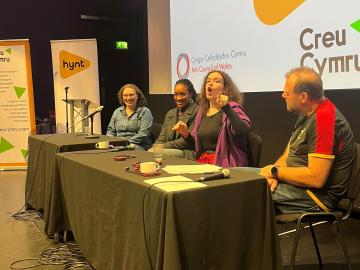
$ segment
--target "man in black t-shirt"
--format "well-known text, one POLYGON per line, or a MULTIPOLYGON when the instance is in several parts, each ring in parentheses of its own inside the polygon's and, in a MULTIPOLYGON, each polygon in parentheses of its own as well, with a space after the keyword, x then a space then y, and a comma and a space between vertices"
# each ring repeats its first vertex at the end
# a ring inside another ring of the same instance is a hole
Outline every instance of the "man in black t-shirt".
POLYGON ((273 199, 277 212, 286 213, 305 211, 328 211, 336 206, 341 198, 345 195, 354 155, 353 133, 346 119, 330 100, 325 97, 320 76, 312 69, 305 67, 300 67, 292 70, 286 74, 286 81, 282 96, 286 102, 288 111, 300 113, 288 145, 284 152, 276 162, 261 169, 261 174, 267 178, 270 188, 273 193, 273 199))

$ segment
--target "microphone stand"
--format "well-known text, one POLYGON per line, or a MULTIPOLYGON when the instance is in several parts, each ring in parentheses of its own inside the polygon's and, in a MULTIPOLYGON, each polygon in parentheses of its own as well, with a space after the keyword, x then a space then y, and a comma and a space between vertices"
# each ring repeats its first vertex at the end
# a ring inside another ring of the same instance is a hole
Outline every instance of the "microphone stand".
POLYGON ((65 94, 66 110, 66 133, 69 133, 68 126, 69 125, 68 120, 68 91, 69 87, 67 85, 65 88, 65 94))
POLYGON ((93 121, 94 115, 89 116, 90 118, 90 134, 84 137, 88 139, 99 138, 99 135, 94 134, 93 131, 93 121))

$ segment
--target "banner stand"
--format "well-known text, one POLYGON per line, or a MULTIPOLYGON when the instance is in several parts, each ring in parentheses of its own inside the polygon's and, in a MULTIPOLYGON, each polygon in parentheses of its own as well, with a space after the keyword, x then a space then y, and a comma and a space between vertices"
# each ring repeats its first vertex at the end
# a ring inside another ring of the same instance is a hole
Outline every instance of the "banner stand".
POLYGON ((33 93, 32 76, 30 54, 30 47, 28 38, 23 40, 0 40, 0 127, 0 170, 23 170, 27 168, 28 152, 28 136, 36 133, 33 93))

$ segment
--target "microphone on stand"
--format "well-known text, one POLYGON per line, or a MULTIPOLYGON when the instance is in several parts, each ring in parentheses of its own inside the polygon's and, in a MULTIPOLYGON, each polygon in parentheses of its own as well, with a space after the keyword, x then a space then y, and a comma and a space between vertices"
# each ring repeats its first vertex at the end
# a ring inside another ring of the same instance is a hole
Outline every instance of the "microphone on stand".
POLYGON ((94 115, 98 113, 99 112, 101 112, 104 107, 105 106, 98 106, 95 111, 84 117, 81 121, 83 121, 88 118, 90 118, 90 134, 85 137, 86 138, 90 139, 95 138, 99 138, 99 135, 94 135, 93 130, 93 121, 94 115))
POLYGON ((89 114, 82 119, 82 120, 86 120, 87 118, 92 117, 99 112, 101 112, 104 107, 105 106, 98 106, 95 111, 89 114))
POLYGON ((65 86, 65 94, 66 110, 66 130, 67 134, 69 132, 68 127, 69 129, 68 124, 69 126, 68 119, 68 92, 69 86, 65 86))
POLYGON ((220 172, 212 174, 212 175, 200 177, 197 181, 198 182, 202 182, 216 180, 229 178, 230 176, 230 170, 226 168, 225 168, 220 171, 220 172))

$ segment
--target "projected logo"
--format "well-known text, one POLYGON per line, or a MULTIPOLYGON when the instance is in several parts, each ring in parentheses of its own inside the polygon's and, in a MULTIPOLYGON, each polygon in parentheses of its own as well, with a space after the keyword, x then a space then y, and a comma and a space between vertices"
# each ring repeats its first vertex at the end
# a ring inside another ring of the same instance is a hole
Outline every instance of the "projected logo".
POLYGON ((279 0, 253 0, 255 11, 259 19, 265 24, 269 25, 273 25, 277 24, 287 17, 290 14, 303 3, 306 1, 304 0, 293 0, 289 1, 279 0))
POLYGON ((352 28, 360 33, 360 19, 358 19, 358 20, 352 23, 351 26, 352 28))
POLYGON ((59 55, 60 73, 61 77, 63 78, 67 78, 86 69, 90 68, 91 62, 87 59, 82 57, 71 53, 66 51, 60 51, 59 55))
POLYGON ((176 69, 177 75, 179 79, 184 79, 188 77, 190 69, 190 63, 188 55, 186 53, 182 53, 178 56, 177 60, 176 69))

